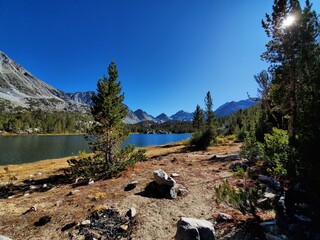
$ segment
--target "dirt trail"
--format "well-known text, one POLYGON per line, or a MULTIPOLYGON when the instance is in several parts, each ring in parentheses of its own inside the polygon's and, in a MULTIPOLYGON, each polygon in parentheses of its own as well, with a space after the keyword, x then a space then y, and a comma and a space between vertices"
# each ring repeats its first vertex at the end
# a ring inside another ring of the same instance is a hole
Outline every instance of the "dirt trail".
POLYGON ((14 239, 69 239, 69 232, 75 229, 62 232, 61 228, 70 222, 80 222, 96 209, 113 207, 117 209, 123 214, 131 207, 135 207, 138 213, 137 218, 138 223, 132 235, 133 239, 173 239, 176 229, 176 224, 180 216, 199 218, 214 221, 214 217, 222 210, 227 210, 216 204, 214 200, 214 186, 232 174, 228 171, 229 165, 235 160, 240 148, 240 144, 233 144, 229 146, 221 146, 213 147, 204 152, 181 152, 182 148, 175 148, 176 152, 153 157, 144 162, 137 163, 134 167, 123 173, 121 177, 102 181, 98 181, 91 185, 77 187, 78 192, 73 195, 68 195, 74 188, 69 184, 61 184, 46 191, 38 191, 28 194, 29 189, 23 189, 12 198, 0 199, 0 235, 5 235, 14 239), (175 178, 178 183, 184 184, 190 193, 184 197, 179 197, 175 200, 151 198, 144 195, 144 187, 153 180, 153 171, 160 168, 169 174, 177 172, 180 176, 175 178), (32 225, 44 215, 51 215, 51 221, 46 225, 39 227, 32 225), (136 188, 128 192, 124 191, 124 187, 133 180, 139 181, 136 188), (31 206, 36 206, 37 211, 24 214, 31 206), (215 154, 217 158, 213 159, 215 154))

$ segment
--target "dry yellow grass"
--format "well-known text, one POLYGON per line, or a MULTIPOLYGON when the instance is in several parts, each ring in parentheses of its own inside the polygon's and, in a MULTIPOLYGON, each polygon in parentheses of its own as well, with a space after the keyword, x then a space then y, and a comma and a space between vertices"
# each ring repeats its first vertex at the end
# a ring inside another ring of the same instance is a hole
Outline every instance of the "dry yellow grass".
MULTIPOLYGON (((68 167, 67 160, 75 157, 64 157, 66 158, 52 159, 44 160, 35 162, 16 165, 6 165, 0 167, 0 182, 6 182, 11 181, 10 178, 15 177, 18 179, 14 182, 21 182, 25 179, 29 178, 30 176, 35 177, 43 178, 44 176, 48 176, 52 174, 62 173, 63 169, 68 167), (8 171, 4 170, 8 168, 8 171)), ((146 155, 149 157, 158 156, 175 152, 181 151, 184 147, 183 141, 178 143, 172 143, 167 145, 147 147, 146 150, 147 150, 146 155)))

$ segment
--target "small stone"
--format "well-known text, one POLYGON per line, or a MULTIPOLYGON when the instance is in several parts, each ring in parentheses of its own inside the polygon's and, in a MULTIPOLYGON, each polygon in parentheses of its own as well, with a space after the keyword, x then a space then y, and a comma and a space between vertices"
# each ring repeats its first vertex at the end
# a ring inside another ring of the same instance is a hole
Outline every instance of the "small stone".
POLYGON ((33 207, 30 207, 27 211, 22 214, 23 215, 24 215, 31 212, 36 212, 37 210, 35 206, 31 206, 33 207))
POLYGON ((310 222, 313 221, 309 218, 303 215, 301 215, 295 214, 294 216, 298 221, 303 222, 310 222))
POLYGON ((129 216, 127 217, 132 218, 136 216, 137 212, 135 208, 133 207, 131 207, 126 214, 126 216, 129 216))
POLYGON ((173 173, 172 172, 171 177, 176 178, 174 177, 179 177, 181 175, 177 173, 173 173))
POLYGON ((81 180, 85 180, 84 179, 83 177, 78 177, 77 179, 76 177, 75 183, 77 183, 81 180))
POLYGON ((217 217, 217 221, 224 222, 232 222, 234 220, 232 216, 228 214, 224 213, 219 213, 219 215, 217 217))
POLYGON ((90 225, 91 223, 91 222, 88 218, 87 220, 83 220, 81 223, 81 225, 90 225))
POLYGON ((47 184, 43 184, 42 188, 47 188, 47 184))
POLYGON ((215 155, 211 157, 210 160, 216 160, 217 158, 217 156, 215 155))
POLYGON ((37 189, 37 187, 33 185, 31 185, 28 187, 32 190, 37 189))
POLYGON ((128 225, 123 224, 123 225, 120 226, 120 229, 123 231, 127 231, 128 229, 128 225))
POLYGON ((43 174, 41 172, 37 172, 37 174, 35 175, 41 176, 43 174))
POLYGON ((94 184, 94 180, 93 179, 89 179, 88 184, 89 185, 90 185, 94 184))
POLYGON ((127 186, 125 186, 124 190, 127 191, 133 190, 137 185, 138 182, 136 181, 132 181, 134 182, 130 182, 127 186))
POLYGON ((170 161, 173 163, 177 161, 177 158, 175 157, 170 161))

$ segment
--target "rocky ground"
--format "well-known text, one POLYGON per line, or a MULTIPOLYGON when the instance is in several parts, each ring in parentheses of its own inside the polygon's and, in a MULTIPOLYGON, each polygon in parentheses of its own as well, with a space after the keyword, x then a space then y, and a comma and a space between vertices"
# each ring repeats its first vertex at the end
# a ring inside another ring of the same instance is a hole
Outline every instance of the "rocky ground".
MULTIPOLYGON (((119 212, 119 216, 124 216, 129 209, 133 207, 138 211, 132 223, 128 218, 118 226, 124 231, 130 230, 131 237, 124 236, 114 239, 173 239, 176 232, 176 224, 180 217, 188 217, 208 220, 214 223, 220 212, 231 214, 235 220, 231 223, 220 223, 215 225, 218 239, 246 239, 250 237, 241 226, 246 218, 233 209, 224 205, 217 205, 215 201, 215 192, 214 187, 226 179, 232 177, 229 167, 232 163, 239 160, 240 143, 231 143, 227 146, 215 146, 204 152, 200 151, 192 152, 186 151, 183 146, 164 146, 154 149, 147 161, 137 163, 134 167, 127 170, 117 178, 97 181, 91 184, 77 185, 67 179, 57 170, 43 173, 40 168, 29 166, 24 182, 18 175, 19 183, 12 185, 0 186, 0 235, 4 235, 16 240, 23 239, 84 239, 83 230, 81 233, 81 226, 88 224, 85 220, 92 219, 89 215, 96 210, 110 209, 119 212), (153 170, 162 169, 169 174, 176 173, 175 180, 186 187, 189 193, 185 196, 179 196, 175 199, 159 198, 146 193, 145 188, 153 179, 153 170), (134 181, 138 181, 135 189, 124 191, 127 184, 134 181)), ((7 173, 1 168, 0 176, 4 182, 7 173)), ((272 214, 265 214, 265 218, 274 218, 272 214)), ((65 168, 65 159, 61 165, 65 168)))

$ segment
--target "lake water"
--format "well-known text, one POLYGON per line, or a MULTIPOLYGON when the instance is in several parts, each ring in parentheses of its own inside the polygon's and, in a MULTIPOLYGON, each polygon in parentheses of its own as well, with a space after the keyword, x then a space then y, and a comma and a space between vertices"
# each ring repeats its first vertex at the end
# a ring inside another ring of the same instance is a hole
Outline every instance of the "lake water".
MULTIPOLYGON (((87 143, 82 135, 73 135, 69 136, 18 136, 0 137, 0 165, 15 164, 33 162, 46 159, 62 158, 68 156, 76 156, 79 152, 84 150, 88 153, 90 150, 87 143)), ((132 144, 138 147, 144 147, 156 145, 162 145, 167 143, 180 141, 189 138, 191 134, 131 134, 129 138, 125 142, 125 144, 132 144)))

